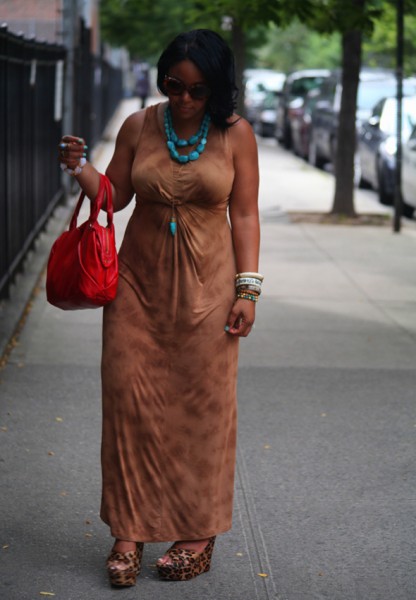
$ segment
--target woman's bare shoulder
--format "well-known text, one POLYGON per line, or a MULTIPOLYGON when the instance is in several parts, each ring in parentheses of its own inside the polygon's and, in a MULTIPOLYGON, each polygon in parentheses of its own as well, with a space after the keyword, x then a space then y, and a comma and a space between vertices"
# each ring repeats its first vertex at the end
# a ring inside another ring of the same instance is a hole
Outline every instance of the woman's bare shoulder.
POLYGON ((242 117, 237 114, 234 114, 228 119, 229 127, 228 129, 233 147, 238 149, 241 144, 249 145, 256 144, 255 136, 251 125, 246 119, 242 117))
POLYGON ((134 112, 126 118, 121 127, 119 132, 118 139, 125 143, 130 144, 135 147, 139 138, 145 122, 146 116, 149 110, 153 110, 157 111, 157 117, 160 123, 163 125, 163 121, 164 103, 159 103, 159 104, 134 112))
POLYGON ((118 136, 119 140, 123 141, 125 143, 129 143, 134 144, 140 134, 144 124, 146 114, 146 110, 141 110, 131 114, 126 118, 121 127, 118 136))

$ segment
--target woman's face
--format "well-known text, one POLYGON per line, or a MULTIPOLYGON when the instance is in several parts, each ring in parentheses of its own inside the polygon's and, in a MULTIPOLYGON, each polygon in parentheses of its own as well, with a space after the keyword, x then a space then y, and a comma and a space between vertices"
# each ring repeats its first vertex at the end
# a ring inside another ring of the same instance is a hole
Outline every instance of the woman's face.
POLYGON ((169 91, 169 86, 165 86, 173 116, 183 120, 193 120, 202 119, 205 113, 209 95, 209 91, 204 76, 191 60, 184 60, 172 66, 166 76, 174 79, 175 93, 169 91))

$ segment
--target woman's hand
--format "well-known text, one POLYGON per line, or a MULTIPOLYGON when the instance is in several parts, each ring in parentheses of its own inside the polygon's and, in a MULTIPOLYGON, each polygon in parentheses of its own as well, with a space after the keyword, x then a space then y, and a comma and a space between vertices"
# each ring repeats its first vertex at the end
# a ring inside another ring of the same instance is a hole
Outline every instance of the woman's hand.
POLYGON ((255 318, 255 302, 245 299, 237 299, 234 304, 229 314, 225 328, 225 331, 230 334, 241 337, 247 337, 253 326, 255 318))
POLYGON ((58 155, 60 163, 65 164, 68 168, 73 169, 78 166, 81 158, 85 158, 85 155, 87 147, 83 138, 69 135, 62 136, 62 138, 58 148, 58 155))

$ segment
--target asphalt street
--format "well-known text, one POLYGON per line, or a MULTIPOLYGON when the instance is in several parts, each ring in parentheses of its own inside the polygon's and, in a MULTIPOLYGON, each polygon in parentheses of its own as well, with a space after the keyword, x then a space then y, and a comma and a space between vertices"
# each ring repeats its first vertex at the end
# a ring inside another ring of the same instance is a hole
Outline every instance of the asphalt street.
MULTIPOLYGON (((44 597, 59 600, 104 600, 122 597, 126 600, 414 600, 416 596, 415 442, 416 432, 416 223, 405 222, 401 234, 394 234, 389 224, 374 226, 324 225, 291 221, 289 213, 327 211, 331 205, 333 177, 313 168, 269 141, 260 140, 262 241, 261 270, 265 276, 264 292, 258 305, 256 326, 249 338, 241 342, 239 378, 239 437, 233 530, 218 539, 211 571, 187 583, 159 582, 153 563, 166 546, 157 543, 145 547, 143 572, 135 589, 115 590, 109 587, 103 563, 112 543, 106 526, 99 520, 100 486, 100 310, 64 312, 46 304, 44 270, 51 242, 66 225, 73 201, 57 211, 13 290, 10 301, 0 304, 0 338, 5 355, 0 376, 0 471, 1 475, 0 592, 1 600, 34 600, 44 597)), ((124 101, 92 159, 103 170, 112 154, 115 133, 126 114, 135 109, 134 100, 124 101)), ((390 215, 372 191, 356 192, 357 212, 390 215)), ((131 209, 115 215, 119 241, 131 209)))

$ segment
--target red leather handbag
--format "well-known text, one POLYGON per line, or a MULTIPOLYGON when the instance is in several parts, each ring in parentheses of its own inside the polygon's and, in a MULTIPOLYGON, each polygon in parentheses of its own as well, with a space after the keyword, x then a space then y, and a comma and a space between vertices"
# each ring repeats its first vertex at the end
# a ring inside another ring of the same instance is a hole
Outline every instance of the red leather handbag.
POLYGON ((77 227, 77 220, 81 206, 85 197, 85 192, 81 193, 70 223, 69 230, 62 233, 52 246, 47 267, 46 290, 48 302, 55 306, 64 310, 72 310, 101 307, 113 300, 116 296, 118 279, 118 261, 115 240, 113 217, 112 192, 111 183, 105 175, 100 174, 100 185, 97 197, 91 203, 89 219, 77 227), (106 196, 107 225, 103 226, 98 223, 97 218, 106 196))

